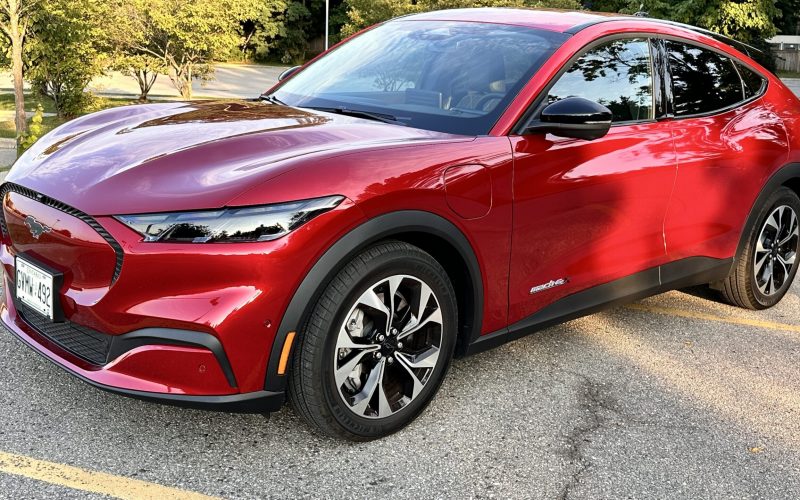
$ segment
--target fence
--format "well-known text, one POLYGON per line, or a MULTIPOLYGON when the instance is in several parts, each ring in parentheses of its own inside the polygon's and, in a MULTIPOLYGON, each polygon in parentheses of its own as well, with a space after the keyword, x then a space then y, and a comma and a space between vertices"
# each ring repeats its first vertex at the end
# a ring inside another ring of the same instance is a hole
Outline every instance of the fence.
POLYGON ((788 50, 773 50, 773 54, 775 57, 778 70, 797 72, 800 73, 800 50, 796 49, 790 49, 788 50))

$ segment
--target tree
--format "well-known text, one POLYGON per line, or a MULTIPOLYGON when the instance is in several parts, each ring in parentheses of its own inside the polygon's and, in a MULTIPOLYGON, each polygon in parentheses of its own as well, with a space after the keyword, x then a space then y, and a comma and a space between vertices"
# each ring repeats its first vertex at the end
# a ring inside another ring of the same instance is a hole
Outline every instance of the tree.
POLYGON ((15 101, 15 116, 16 136, 18 143, 27 131, 27 123, 23 87, 23 47, 25 43, 31 19, 39 0, 1 0, 0 5, 0 30, 6 37, 11 47, 11 62, 15 101))
POLYGON ((133 0, 126 2, 133 32, 127 49, 157 58, 162 62, 172 83, 184 99, 192 99, 192 83, 195 78, 208 79, 213 75, 213 61, 229 54, 242 44, 239 30, 241 21, 253 18, 259 4, 259 0, 196 0, 188 2, 183 0, 133 0))
POLYGON ((746 43, 758 43, 775 35, 777 31, 775 21, 781 14, 773 0, 624 0, 620 1, 608 0, 602 0, 592 4, 592 8, 601 8, 631 14, 642 10, 652 17, 667 19, 706 28, 746 43))
POLYGON ((166 68, 163 63, 163 60, 155 57, 149 54, 135 53, 117 55, 114 59, 114 63, 111 67, 122 73, 135 79, 139 87, 139 101, 143 102, 148 100, 148 96, 157 79, 160 74, 166 74, 166 68))
POLYGON ((40 93, 51 98, 60 117, 71 117, 82 113, 91 101, 92 96, 84 91, 86 87, 94 77, 102 74, 105 64, 105 55, 109 50, 105 27, 106 23, 113 23, 113 13, 108 3, 91 0, 47 0, 40 4, 30 26, 31 31, 28 47, 28 77, 32 84, 40 93))
POLYGON ((116 16, 114 22, 109 24, 105 30, 110 44, 112 61, 111 68, 135 79, 139 87, 139 101, 146 101, 150 91, 155 83, 159 74, 166 74, 166 68, 162 59, 142 50, 136 47, 142 39, 143 34, 139 31, 140 27, 136 18, 136 6, 126 0, 104 0, 111 4, 116 16))
POLYGON ((780 33, 788 35, 796 35, 800 34, 800 0, 778 0, 776 4, 777 9, 783 14, 780 18, 776 20, 776 25, 780 33))
POLYGON ((311 31, 313 28, 313 18, 309 9, 305 1, 299 2, 296 1, 289 4, 283 16, 283 22, 276 45, 280 55, 281 62, 286 63, 302 63, 306 58, 306 54, 308 47, 308 42, 311 37, 311 31))
POLYGON ((286 0, 264 0, 258 7, 251 18, 240 22, 239 32, 243 41, 239 48, 243 60, 248 58, 259 60, 264 60, 272 49, 276 48, 276 40, 284 33, 285 25, 285 13, 289 4, 286 0))

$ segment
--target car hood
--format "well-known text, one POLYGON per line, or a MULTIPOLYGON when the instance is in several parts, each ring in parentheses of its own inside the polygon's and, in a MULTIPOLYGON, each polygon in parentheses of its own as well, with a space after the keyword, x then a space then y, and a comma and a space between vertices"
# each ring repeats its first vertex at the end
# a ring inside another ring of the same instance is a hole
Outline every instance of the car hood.
POLYGON ((462 137, 344 116, 253 101, 204 101, 127 106, 111 109, 74 120, 43 137, 18 160, 7 179, 61 201, 92 215, 126 214, 221 207, 245 191, 300 165, 304 159, 314 161, 365 148, 384 147, 412 142, 451 140, 462 137))

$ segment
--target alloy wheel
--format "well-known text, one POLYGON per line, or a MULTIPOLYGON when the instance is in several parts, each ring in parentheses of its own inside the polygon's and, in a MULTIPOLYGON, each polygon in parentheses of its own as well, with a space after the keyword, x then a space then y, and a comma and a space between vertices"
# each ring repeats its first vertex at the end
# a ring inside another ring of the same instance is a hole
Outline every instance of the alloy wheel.
POLYGON ((778 207, 768 216, 757 241, 754 259, 754 266, 755 282, 758 289, 763 295, 769 297, 775 295, 781 290, 791 277, 793 269, 797 262, 797 253, 800 246, 800 234, 798 228, 798 217, 793 208, 785 205, 778 207))
POLYGON ((431 287, 418 278, 407 275, 395 275, 380 280, 367 288, 355 302, 338 330, 333 362, 334 380, 338 393, 351 411, 360 417, 378 419, 389 417, 407 407, 421 392, 431 378, 439 362, 442 344, 443 320, 439 302, 431 287))

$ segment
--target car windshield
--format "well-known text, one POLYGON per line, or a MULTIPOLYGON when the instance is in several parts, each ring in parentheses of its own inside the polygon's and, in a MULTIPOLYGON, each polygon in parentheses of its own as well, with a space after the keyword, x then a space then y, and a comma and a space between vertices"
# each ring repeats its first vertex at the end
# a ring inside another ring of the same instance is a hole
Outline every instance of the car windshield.
POLYGON ((473 135, 487 134, 508 104, 541 65, 568 36, 558 33, 521 27, 483 23, 399 20, 381 25, 354 38, 313 63, 279 87, 273 94, 276 99, 290 106, 314 108, 397 123, 417 128, 456 134, 473 135))

